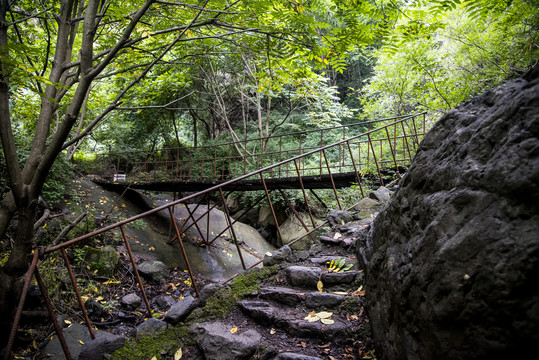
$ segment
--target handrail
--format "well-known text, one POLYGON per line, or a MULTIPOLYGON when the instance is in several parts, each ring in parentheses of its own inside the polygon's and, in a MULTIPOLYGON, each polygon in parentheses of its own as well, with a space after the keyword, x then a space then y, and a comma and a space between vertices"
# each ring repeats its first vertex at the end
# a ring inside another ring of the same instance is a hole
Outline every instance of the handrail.
MULTIPOLYGON (((132 254, 124 226, 141 218, 167 210, 176 233, 174 240, 178 240, 194 291, 198 296, 198 288, 183 244, 182 235, 185 231, 185 226, 191 220, 204 241, 204 235, 196 223, 207 215, 209 224, 209 209, 201 216, 195 219, 196 208, 194 212, 188 209, 189 217, 178 228, 178 220, 174 214, 174 207, 195 198, 218 191, 223 205, 227 224, 224 231, 230 231, 244 270, 259 265, 262 260, 246 266, 242 254, 242 247, 238 241, 233 227, 235 222, 230 216, 222 189, 229 185, 258 175, 264 187, 265 194, 274 219, 276 223, 277 232, 281 237, 281 232, 273 206, 269 191, 264 178, 264 173, 277 168, 283 165, 293 163, 296 170, 295 174, 298 178, 301 185, 306 207, 310 208, 303 183, 302 174, 306 169, 301 169, 300 164, 308 157, 318 153, 321 168, 323 157, 339 208, 343 210, 335 185, 326 150, 333 148, 339 148, 339 167, 353 166, 362 195, 364 195, 361 183, 362 176, 354 158, 352 147, 355 141, 363 137, 367 137, 366 158, 371 157, 376 166, 379 179, 383 185, 381 166, 388 160, 383 160, 382 141, 387 141, 393 163, 398 172, 397 159, 397 138, 396 131, 398 124, 403 133, 399 136, 399 142, 402 138, 402 152, 405 160, 411 160, 412 152, 425 132, 418 132, 414 119, 423 115, 423 126, 425 122, 425 112, 401 117, 400 119, 385 125, 337 142, 314 149, 264 167, 240 176, 234 179, 222 182, 206 189, 115 223, 104 227, 54 246, 42 247, 34 254, 34 260, 56 251, 61 250, 65 260, 65 249, 81 241, 120 227, 122 238, 134 271, 134 275, 139 286, 147 311, 148 316, 152 317, 152 311, 146 296, 144 287, 140 278, 136 262, 132 254), (403 123, 410 119, 413 123, 413 130, 411 134, 407 134, 403 123), (372 139, 372 135, 385 130, 386 138, 372 139), (351 164, 345 164, 346 147, 349 152, 351 164), (380 154, 375 150, 374 141, 380 141, 380 154), (391 126, 394 130, 393 138, 389 132, 391 126), (411 147, 408 139, 413 139, 411 147)), ((328 220, 316 226, 311 211, 309 214, 313 228, 308 227, 290 203, 286 194, 282 193, 286 201, 300 221, 306 233, 290 243, 296 242, 323 226, 328 220)), ((43 294, 47 294, 46 286, 39 276, 39 266, 33 261, 26 275, 27 280, 34 274, 43 294)), ((23 300, 28 290, 25 285, 16 313, 14 324, 11 329, 10 340, 14 335, 22 312, 23 300)), ((68 261, 64 261, 76 292, 78 295, 77 285, 68 261)), ((53 306, 47 297, 47 309, 51 318, 56 319, 53 306)), ((66 358, 71 358, 65 342, 61 341, 66 358)), ((81 297, 76 296, 83 313, 87 313, 81 297)), ((210 243, 210 236, 206 230, 206 245, 211 246, 215 238, 210 243)), ((92 326, 90 320, 86 315, 85 320, 89 330, 92 326)), ((55 323, 56 331, 62 341, 62 333, 55 323)), ((358 156, 361 157, 362 148, 358 145, 358 156)), ((6 351, 7 357, 11 352, 11 344, 6 351)))
POLYGON ((218 190, 223 187, 250 177, 285 164, 308 156, 316 153, 345 143, 373 133, 381 130, 387 127, 398 124, 406 120, 426 113, 420 113, 405 117, 397 121, 355 136, 351 138, 336 142, 311 151, 282 161, 238 177, 213 186, 199 192, 189 195, 177 200, 121 221, 110 225, 87 234, 58 245, 46 248, 44 254, 59 250, 75 243, 86 239, 90 237, 98 235, 144 217, 148 216, 198 197, 218 190))
POLYGON ((414 114, 366 122, 274 135, 266 137, 193 147, 164 148, 150 154, 146 151, 137 151, 96 154, 95 167, 91 170, 94 174, 112 178, 116 181, 128 180, 141 182, 156 181, 164 177, 168 179, 174 178, 192 181, 208 179, 212 181, 229 179, 249 173, 253 168, 263 167, 265 163, 272 163, 322 147, 329 140, 328 135, 324 140, 324 134, 337 129, 343 129, 342 140, 346 139, 346 132, 350 127, 357 126, 363 127, 373 124, 419 116, 424 113, 414 114), (320 139, 306 137, 312 133, 320 133, 320 139), (255 144, 257 151, 249 152, 249 143, 255 144), (295 143, 296 148, 287 148, 289 143, 295 143), (283 142, 283 137, 294 137, 289 141, 283 142), (118 179, 113 175, 120 175, 123 179, 118 179), (280 139, 272 142, 271 139, 280 139))

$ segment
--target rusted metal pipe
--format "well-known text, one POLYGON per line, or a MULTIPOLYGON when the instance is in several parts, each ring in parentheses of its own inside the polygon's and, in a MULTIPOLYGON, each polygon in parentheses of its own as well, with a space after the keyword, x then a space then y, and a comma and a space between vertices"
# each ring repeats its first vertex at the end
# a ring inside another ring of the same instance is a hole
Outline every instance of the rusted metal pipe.
POLYGON ((233 225, 231 224, 230 217, 227 205, 221 188, 219 188, 219 192, 222 200, 223 202, 223 207, 225 211, 225 218, 232 233, 232 236, 236 247, 244 270, 246 269, 246 266, 243 257, 236 235, 233 225))
POLYGON ((195 278, 192 271, 183 243, 183 240, 182 240, 180 231, 177 226, 173 212, 171 207, 168 208, 171 220, 171 221, 174 225, 174 226, 180 246, 185 263, 194 289, 197 296, 198 298, 199 294, 198 287, 197 287, 195 278))
POLYGON ((373 145, 370 134, 368 134, 369 143, 372 150, 373 157, 377 168, 377 171, 379 176, 380 182, 382 186, 384 185, 382 177, 378 163, 373 145))
POLYGON ((33 275, 37 265, 38 259, 38 249, 34 249, 32 261, 25 275, 23 286, 17 309, 15 315, 8 340, 3 359, 8 360, 11 355, 12 348, 14 343, 16 333, 20 320, 21 315, 28 291, 28 290, 32 275, 33 275))
POLYGON ((95 334, 90 320, 87 313, 86 308, 83 301, 78 288, 77 281, 73 273, 72 268, 64 248, 62 248, 61 251, 64 262, 69 274, 70 279, 73 285, 76 295, 77 299, 90 334, 91 338, 95 340, 95 334))
POLYGON ((39 272, 39 269, 36 265, 35 269, 34 274, 42 295, 45 301, 46 306, 52 321, 60 343, 64 353, 67 360, 71 360, 72 358, 71 354, 61 328, 56 317, 52 303, 48 294, 47 288, 39 272))
POLYGON ((147 308, 148 316, 150 319, 152 316, 152 312, 144 289, 142 281, 139 274, 137 266, 130 247, 123 225, 121 227, 120 225, 121 232, 131 263, 132 264, 135 275, 140 288, 143 299, 147 308))
POLYGON ((298 174, 298 179, 300 183, 301 188, 304 198, 305 202, 313 227, 316 227, 315 222, 310 208, 309 205, 308 199, 306 195, 305 190, 303 183, 302 178, 299 174, 299 171, 298 166, 296 160, 294 160, 294 164, 296 168, 296 170, 298 174))
POLYGON ((343 209, 338 196, 334 181, 330 168, 328 159, 324 148, 322 151, 325 161, 328 171, 334 192, 339 208, 341 211, 343 209))
POLYGON ((270 196, 270 194, 266 185, 262 172, 259 173, 263 185, 270 209, 272 213, 272 215, 276 224, 277 231, 281 242, 282 244, 282 236, 279 225, 274 209, 270 196))
POLYGON ((351 159, 358 182, 362 196, 363 197, 365 197, 363 189, 361 183, 361 178, 355 163, 353 155, 350 144, 348 141, 347 144, 351 159))
MULTIPOLYGON (((286 193, 279 188, 278 190, 281 194, 287 203, 290 209, 292 210, 299 221, 304 228, 307 234, 311 239, 314 243, 315 240, 307 226, 305 224, 299 213, 297 211, 294 206, 290 201, 286 193)), ((316 227, 313 220, 313 228, 316 227)))

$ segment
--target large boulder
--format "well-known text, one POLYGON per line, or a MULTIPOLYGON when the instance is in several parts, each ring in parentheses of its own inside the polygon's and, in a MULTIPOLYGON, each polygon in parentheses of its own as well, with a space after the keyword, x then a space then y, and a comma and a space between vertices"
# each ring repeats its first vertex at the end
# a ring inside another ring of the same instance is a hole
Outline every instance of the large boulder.
MULTIPOLYGON (((280 230, 283 245, 287 245, 291 243, 290 247, 294 250, 307 250, 312 246, 313 242, 309 236, 304 236, 307 232, 306 228, 310 231, 314 229, 313 224, 308 213, 300 212, 297 216, 293 214, 280 226, 280 230), (302 236, 304 237, 300 240, 294 243, 292 243, 302 236), (300 222, 298 216, 302 218, 300 222)), ((322 221, 313 217, 315 227, 318 226, 322 221)))
POLYGON ((539 95, 538 66, 535 72, 522 79, 512 81, 465 103, 442 117, 424 139, 400 188, 358 244, 358 258, 365 268, 368 312, 379 359, 478 359, 527 358, 536 351, 539 340, 539 287, 536 282, 539 271, 539 95))

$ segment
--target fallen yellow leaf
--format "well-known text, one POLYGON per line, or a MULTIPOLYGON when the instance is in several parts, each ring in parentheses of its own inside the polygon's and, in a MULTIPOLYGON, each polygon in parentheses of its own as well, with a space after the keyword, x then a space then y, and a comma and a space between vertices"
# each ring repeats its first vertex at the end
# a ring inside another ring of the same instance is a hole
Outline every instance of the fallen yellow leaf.
POLYGON ((182 358, 183 354, 181 347, 177 350, 177 351, 174 356, 174 360, 178 360, 182 358))
POLYGON ((234 327, 230 329, 230 331, 232 334, 237 333, 238 329, 235 325, 234 327))
POLYGON ((323 284, 321 280, 319 280, 317 284, 317 288, 319 292, 322 292, 323 288, 323 284))

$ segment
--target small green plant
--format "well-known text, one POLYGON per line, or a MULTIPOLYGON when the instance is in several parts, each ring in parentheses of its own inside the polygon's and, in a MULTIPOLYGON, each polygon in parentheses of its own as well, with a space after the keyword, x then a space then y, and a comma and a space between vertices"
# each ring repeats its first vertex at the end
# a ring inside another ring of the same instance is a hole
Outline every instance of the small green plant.
POLYGON ((142 219, 137 219, 127 224, 129 225, 132 229, 140 231, 144 230, 146 228, 146 224, 144 220, 142 219))
POLYGON ((343 258, 338 258, 340 259, 335 259, 328 262, 329 267, 328 268, 328 272, 337 272, 335 273, 344 272, 349 270, 355 265, 350 263, 346 265, 346 260, 343 258))
POLYGON ((86 252, 84 248, 77 248, 73 250, 74 260, 74 264, 78 266, 81 266, 84 261, 85 256, 86 252))

